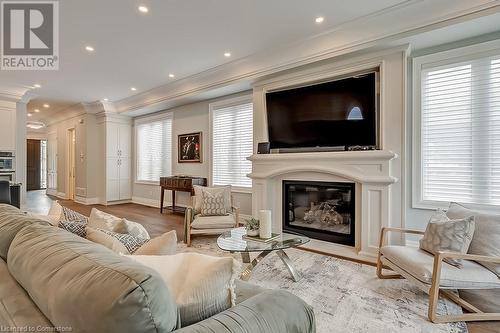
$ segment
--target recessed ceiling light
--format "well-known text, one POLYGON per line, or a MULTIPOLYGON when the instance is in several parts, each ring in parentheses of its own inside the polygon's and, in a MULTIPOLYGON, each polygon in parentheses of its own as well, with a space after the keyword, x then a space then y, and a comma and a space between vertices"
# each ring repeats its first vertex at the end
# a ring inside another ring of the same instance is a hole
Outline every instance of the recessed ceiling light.
POLYGON ((130 89, 131 91, 135 91, 138 90, 134 87, 131 87, 130 89))
POLYGON ((30 117, 32 116, 32 113, 27 113, 27 116, 30 117))
POLYGON ((89 52, 93 52, 94 50, 95 49, 91 46, 85 46, 85 50, 89 52))
POLYGON ((225 52, 224 55, 226 57, 231 57, 231 53, 229 52, 225 52))
POLYGON ((107 98, 103 98, 103 101, 107 102, 109 99, 107 98))
POLYGON ((51 106, 48 104, 43 104, 44 109, 45 108, 49 108, 51 106))
POLYGON ((324 21, 324 17, 319 16, 321 17, 316 17, 315 20, 315 22, 319 24, 323 22, 324 21))
POLYGON ((174 78, 175 76, 175 75, 171 73, 168 75, 170 78, 174 78))
POLYGON ((35 114, 36 113, 39 113, 41 111, 38 109, 34 109, 35 114))
POLYGON ((149 9, 147 8, 149 7, 143 6, 142 5, 138 7, 138 10, 143 13, 148 13, 149 9))
POLYGON ((39 84, 34 84, 34 88, 41 88, 41 85, 39 84))

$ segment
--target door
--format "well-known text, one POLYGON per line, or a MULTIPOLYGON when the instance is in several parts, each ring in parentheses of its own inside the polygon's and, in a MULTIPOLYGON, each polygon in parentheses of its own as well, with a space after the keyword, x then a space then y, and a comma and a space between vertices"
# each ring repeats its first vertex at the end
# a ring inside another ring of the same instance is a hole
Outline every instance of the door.
POLYGON ((57 191, 57 165, 58 161, 57 154, 57 133, 51 133, 48 135, 47 148, 47 189, 57 191))
POLYGON ((41 145, 40 140, 36 140, 28 139, 27 142, 27 190, 37 190, 41 189, 41 145))
POLYGON ((74 200, 75 196, 75 163, 76 165, 75 158, 76 154, 75 149, 76 137, 74 128, 68 130, 68 156, 67 167, 68 172, 67 175, 68 187, 67 185, 68 192, 67 196, 70 200, 74 200))

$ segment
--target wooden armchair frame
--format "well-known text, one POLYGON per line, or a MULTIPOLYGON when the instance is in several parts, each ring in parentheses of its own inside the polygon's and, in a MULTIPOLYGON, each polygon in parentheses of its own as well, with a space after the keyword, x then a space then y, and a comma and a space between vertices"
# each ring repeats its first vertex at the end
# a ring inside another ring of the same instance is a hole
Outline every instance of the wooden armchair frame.
MULTIPOLYGON (((192 229, 191 224, 194 220, 195 215, 194 204, 194 196, 191 196, 192 205, 187 207, 185 212, 184 225, 184 241, 189 248, 191 245, 191 239, 193 234, 200 235, 219 235, 228 230, 233 228, 209 229, 192 229)), ((238 227, 240 224, 240 208, 232 206, 232 215, 234 215, 235 223, 235 227, 238 227)))
MULTIPOLYGON (((473 305, 464 300, 454 293, 449 290, 440 287, 441 271, 444 258, 471 260, 476 261, 500 263, 500 257, 486 256, 467 254, 444 252, 439 252, 434 255, 432 278, 432 282, 429 289, 424 291, 429 294, 429 301, 428 316, 429 320, 435 323, 441 323, 463 321, 496 321, 500 320, 500 313, 485 313, 473 305), (440 294, 459 305, 470 313, 458 315, 437 315, 437 307, 440 294)), ((398 274, 383 274, 382 270, 388 267, 383 267, 382 259, 381 249, 385 242, 385 235, 389 232, 399 232, 405 234, 412 234, 423 235, 425 232, 416 230, 393 228, 382 228, 380 235, 379 250, 377 262, 377 276, 381 279, 395 279, 406 278, 402 275, 398 274)))

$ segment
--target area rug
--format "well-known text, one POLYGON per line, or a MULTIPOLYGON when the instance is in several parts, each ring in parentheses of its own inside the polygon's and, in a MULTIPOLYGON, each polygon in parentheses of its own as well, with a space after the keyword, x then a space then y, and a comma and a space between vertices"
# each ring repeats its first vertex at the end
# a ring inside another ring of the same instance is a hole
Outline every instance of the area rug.
MULTIPOLYGON (((270 253, 254 270, 249 281, 250 282, 269 289, 284 289, 300 297, 313 307, 316 316, 318 333, 348 333, 352 332, 383 333, 468 333, 465 323, 433 324, 427 318, 428 296, 405 280, 381 280, 376 277, 375 267, 297 249, 288 249, 287 253, 301 275, 301 279, 297 282, 292 281, 287 270, 277 255, 270 253)), ((213 237, 198 237, 193 240, 192 247, 188 248, 183 244, 179 244, 178 252, 195 252, 220 256, 231 256, 218 248, 213 237)), ((438 307, 438 314, 450 314, 461 313, 461 309, 456 305, 446 300, 441 300, 438 307)), ((232 254, 236 259, 241 260, 237 254, 232 254)))

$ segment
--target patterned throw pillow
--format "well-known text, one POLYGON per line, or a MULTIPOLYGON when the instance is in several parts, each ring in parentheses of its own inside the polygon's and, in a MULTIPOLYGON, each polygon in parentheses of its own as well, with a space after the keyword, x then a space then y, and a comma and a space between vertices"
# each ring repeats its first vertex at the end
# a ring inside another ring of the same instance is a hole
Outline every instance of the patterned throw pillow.
POLYGON ((62 211, 61 220, 66 221, 85 221, 87 224, 88 222, 88 217, 85 216, 70 209, 66 207, 62 206, 62 211))
POLYGON ((213 194, 204 190, 202 199, 201 216, 223 216, 228 215, 225 208, 225 204, 224 197, 223 193, 219 193, 213 194))
POLYGON ((129 252, 131 254, 132 254, 136 251, 143 245, 150 240, 148 239, 136 237, 128 234, 122 234, 107 230, 101 229, 95 229, 115 238, 121 242, 126 248, 129 252))
MULTIPOLYGON (((421 249, 434 254, 439 251, 450 252, 456 252, 464 254, 468 251, 474 232, 475 224, 473 216, 462 219, 450 220, 443 211, 438 210, 431 218, 427 226, 424 236, 420 241, 420 247, 421 249)), ((450 264, 458 267, 462 266, 460 259, 449 259, 447 258, 443 260, 450 264)))
POLYGON ((87 220, 76 220, 68 221, 64 220, 59 222, 59 228, 60 228, 75 234, 81 237, 86 238, 87 234, 86 233, 87 220))

